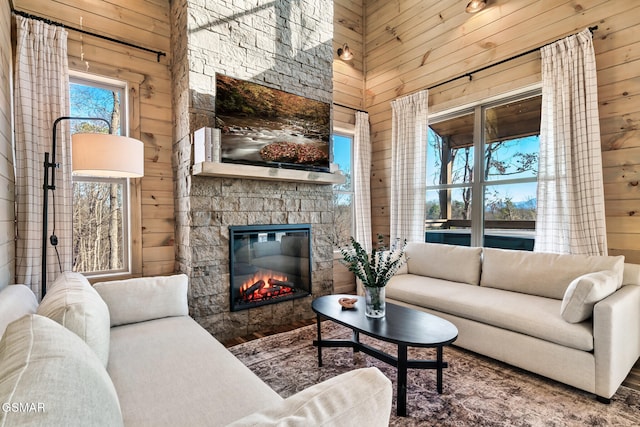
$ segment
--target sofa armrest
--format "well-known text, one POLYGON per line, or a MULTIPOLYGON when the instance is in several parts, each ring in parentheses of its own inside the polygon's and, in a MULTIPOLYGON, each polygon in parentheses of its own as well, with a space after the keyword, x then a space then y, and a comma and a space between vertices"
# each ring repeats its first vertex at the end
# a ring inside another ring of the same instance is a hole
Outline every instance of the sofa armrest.
POLYGON ((594 340, 595 370, 596 374, 595 383, 596 395, 608 399, 614 394, 640 356, 640 286, 634 285, 625 285, 613 294, 596 304, 594 308, 593 328, 594 340))
POLYGON ((392 399, 392 388, 391 381, 376 368, 361 368, 337 376, 308 388, 284 400, 278 404, 268 409, 254 413, 234 422, 230 426, 238 427, 243 426, 299 426, 326 425, 362 427, 361 426, 384 427, 388 426, 391 411, 392 399))
POLYGON ((93 286, 108 306, 112 327, 125 324, 141 322, 165 317, 188 316, 187 292, 188 288, 188 277, 183 274, 169 276, 146 277, 115 281, 97 283, 93 286))

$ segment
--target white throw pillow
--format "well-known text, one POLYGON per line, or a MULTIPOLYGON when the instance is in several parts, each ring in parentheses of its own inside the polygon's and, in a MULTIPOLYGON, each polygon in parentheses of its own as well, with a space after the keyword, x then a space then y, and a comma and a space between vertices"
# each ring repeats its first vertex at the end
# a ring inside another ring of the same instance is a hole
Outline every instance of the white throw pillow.
POLYGON ((37 314, 50 318, 73 332, 85 341, 106 367, 108 362, 110 337, 110 324, 109 309, 98 293, 92 287, 85 277, 78 273, 66 272, 59 276, 46 294, 37 310, 37 314))
POLYGON ((76 335, 50 319, 33 314, 24 316, 8 326, 0 343, 0 400, 2 407, 0 414, 0 425, 7 426, 122 426, 123 422, 116 390, 106 370, 91 349, 76 335))
POLYGON ((377 427, 388 427, 392 402, 392 390, 391 381, 387 378, 376 368, 370 367, 349 371, 308 388, 276 404, 265 410, 251 414, 232 423, 228 427, 304 426, 377 427))
POLYGON ((570 323, 578 323, 588 319, 592 316, 594 305, 601 300, 615 292, 617 288, 618 277, 616 272, 608 270, 585 274, 573 280, 567 288, 564 295, 561 306, 561 314, 564 320, 570 323))
POLYGON ((141 322, 160 318, 178 316, 188 316, 188 308, 187 294, 188 286, 188 277, 184 274, 168 276, 145 277, 116 281, 96 283, 94 287, 108 306, 112 326, 141 322))

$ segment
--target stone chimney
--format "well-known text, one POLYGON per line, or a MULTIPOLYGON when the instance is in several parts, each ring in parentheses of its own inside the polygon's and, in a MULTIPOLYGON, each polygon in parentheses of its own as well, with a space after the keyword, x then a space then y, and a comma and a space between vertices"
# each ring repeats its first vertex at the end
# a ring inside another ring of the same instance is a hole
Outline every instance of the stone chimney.
POLYGON ((172 66, 174 126, 173 158, 176 220, 176 268, 190 277, 189 302, 190 314, 218 339, 223 340, 314 316, 310 307, 312 298, 331 293, 333 288, 332 273, 333 249, 330 236, 333 230, 333 199, 332 186, 327 184, 263 181, 247 178, 227 178, 192 175, 193 158, 191 137, 194 131, 204 126, 215 127, 215 75, 219 73, 328 103, 332 102, 332 74, 333 0, 315 0, 231 1, 171 0, 173 62, 172 66), (312 287, 314 296, 230 313, 229 280, 229 226, 256 224, 291 224, 307 223, 312 225, 312 287))

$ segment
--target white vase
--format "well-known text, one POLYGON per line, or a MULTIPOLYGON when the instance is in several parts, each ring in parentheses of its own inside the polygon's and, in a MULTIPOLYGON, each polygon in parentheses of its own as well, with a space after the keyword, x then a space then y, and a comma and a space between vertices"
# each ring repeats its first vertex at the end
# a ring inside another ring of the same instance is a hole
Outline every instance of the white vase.
POLYGON ((364 286, 365 297, 366 301, 365 308, 365 316, 373 318, 380 318, 385 316, 385 287, 370 287, 364 286))

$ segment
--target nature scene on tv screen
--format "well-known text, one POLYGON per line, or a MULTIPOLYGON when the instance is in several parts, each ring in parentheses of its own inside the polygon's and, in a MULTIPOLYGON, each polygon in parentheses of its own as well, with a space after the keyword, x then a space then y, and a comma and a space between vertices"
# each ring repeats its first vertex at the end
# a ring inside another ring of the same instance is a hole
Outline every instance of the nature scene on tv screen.
POLYGON ((330 109, 329 104, 249 82, 221 75, 216 75, 216 127, 221 128, 221 159, 224 162, 308 170, 329 171, 330 109))

